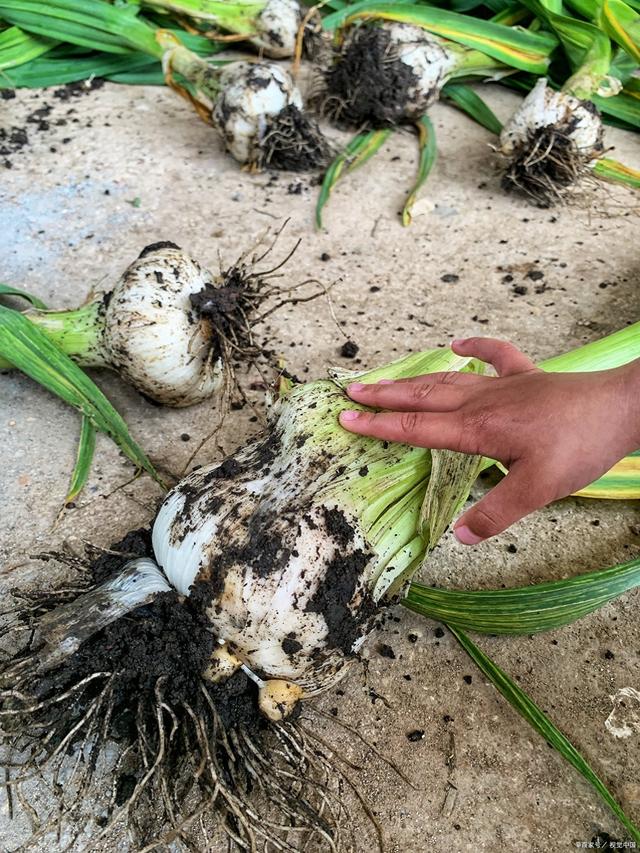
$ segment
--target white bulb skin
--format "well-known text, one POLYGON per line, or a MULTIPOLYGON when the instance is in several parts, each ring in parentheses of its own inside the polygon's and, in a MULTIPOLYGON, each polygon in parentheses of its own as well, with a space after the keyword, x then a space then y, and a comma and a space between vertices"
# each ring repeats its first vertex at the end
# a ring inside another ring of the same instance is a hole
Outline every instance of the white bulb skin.
POLYGON ((602 122, 596 110, 590 104, 572 95, 552 89, 544 78, 540 78, 511 118, 505 125, 500 135, 500 151, 507 156, 512 156, 529 145, 531 136, 535 131, 548 127, 555 127, 573 141, 578 151, 588 161, 595 161, 602 153, 602 122))
POLYGON ((443 44, 420 27, 402 23, 386 22, 381 27, 390 34, 393 56, 411 68, 417 80, 409 90, 406 108, 406 118, 419 118, 439 97, 440 92, 457 61, 456 56, 445 48, 443 44))
POLYGON ((277 116, 288 106, 295 106, 302 111, 303 103, 301 95, 289 74, 278 66, 270 63, 235 62, 225 67, 219 76, 220 93, 215 103, 212 114, 214 122, 222 135, 228 152, 242 165, 259 166, 263 158, 262 143, 266 134, 270 118, 277 116))
POLYGON ((251 37, 250 42, 268 57, 278 59, 294 56, 297 34, 302 18, 301 8, 297 0, 269 0, 256 20, 257 34, 251 37))
POLYGON ((222 382, 222 366, 211 354, 212 336, 211 324, 205 319, 199 318, 191 305, 190 296, 201 291, 205 285, 214 281, 212 275, 173 244, 160 244, 148 248, 130 265, 111 292, 104 316, 103 348, 108 362, 140 392, 162 404, 177 407, 189 406, 207 399, 218 390, 222 382))
POLYGON ((327 688, 340 679, 371 628, 378 610, 369 592, 376 556, 368 544, 350 507, 330 499, 324 503, 318 493, 319 471, 326 470, 330 479, 333 470, 321 447, 308 452, 295 441, 300 438, 300 410, 294 409, 277 420, 268 439, 256 439, 220 466, 210 466, 192 473, 172 490, 158 512, 152 534, 154 552, 170 583, 182 594, 201 594, 214 633, 261 679, 282 679, 298 684, 308 696, 327 688), (294 428, 290 434, 282 430, 284 416, 294 428))

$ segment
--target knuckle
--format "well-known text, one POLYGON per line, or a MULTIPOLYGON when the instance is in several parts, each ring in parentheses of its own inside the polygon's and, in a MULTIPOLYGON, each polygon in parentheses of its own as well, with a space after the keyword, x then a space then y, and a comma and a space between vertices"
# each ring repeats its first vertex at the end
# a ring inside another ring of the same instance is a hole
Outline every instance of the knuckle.
POLYGON ((451 385, 456 383, 460 381, 461 373, 454 371, 449 371, 451 372, 444 373, 440 383, 451 385))
POLYGON ((417 402, 423 402, 429 398, 433 393, 436 386, 432 384, 420 383, 416 383, 412 388, 411 397, 417 402))
POLYGON ((407 436, 411 435, 415 432, 419 422, 418 413, 414 412, 406 412, 401 414, 399 422, 400 431, 402 435, 407 436))
POLYGON ((506 518, 496 507, 484 507, 480 504, 476 509, 471 524, 473 531, 484 538, 494 535, 505 529, 508 525, 506 518))

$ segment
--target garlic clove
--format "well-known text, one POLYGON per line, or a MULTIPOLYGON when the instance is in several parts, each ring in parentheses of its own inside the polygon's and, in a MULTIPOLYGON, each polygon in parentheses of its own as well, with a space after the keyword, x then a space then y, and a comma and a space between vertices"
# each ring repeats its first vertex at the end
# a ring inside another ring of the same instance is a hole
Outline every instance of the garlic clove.
POLYGON ((219 683, 225 681, 241 668, 242 662, 237 656, 230 652, 226 644, 224 644, 215 649, 210 656, 210 661, 203 673, 204 679, 213 683, 219 683))
POLYGON ((277 722, 289 717, 303 697, 304 693, 303 689, 294 683, 280 679, 273 679, 265 682, 259 691, 258 705, 261 711, 271 722, 277 722))

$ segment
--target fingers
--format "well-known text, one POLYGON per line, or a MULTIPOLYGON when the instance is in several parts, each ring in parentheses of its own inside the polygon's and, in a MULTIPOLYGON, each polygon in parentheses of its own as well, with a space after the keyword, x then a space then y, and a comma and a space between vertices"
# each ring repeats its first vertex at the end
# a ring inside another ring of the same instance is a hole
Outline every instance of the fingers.
POLYGON ((468 372, 448 371, 443 372, 437 372, 393 380, 382 379, 378 384, 399 384, 426 383, 431 384, 438 383, 456 385, 464 387, 472 387, 489 381, 493 378, 468 372))
POLYGON ((440 384, 426 381, 424 382, 380 384, 366 384, 354 383, 348 386, 347 391, 350 398, 367 406, 401 412, 407 411, 444 412, 456 410, 462 405, 467 395, 464 388, 449 384, 440 384))
POLYGON ((503 531, 515 522, 551 501, 553 497, 546 494, 536 481, 536 467, 530 463, 514 463, 506 477, 456 522, 453 533, 461 543, 467 545, 475 545, 503 531))
POLYGON ((343 411, 340 415, 340 424, 346 429, 352 432, 377 438, 383 440, 398 442, 435 449, 448 449, 471 453, 475 451, 468 446, 468 440, 462 429, 462 419, 451 413, 427 414, 413 411, 403 412, 385 412, 379 413, 360 411, 343 411))
POLYGON ((459 340, 454 340, 451 345, 453 351, 459 355, 474 357, 493 365, 499 376, 503 377, 536 369, 535 364, 524 354, 512 344, 505 341, 489 338, 474 338, 459 340))

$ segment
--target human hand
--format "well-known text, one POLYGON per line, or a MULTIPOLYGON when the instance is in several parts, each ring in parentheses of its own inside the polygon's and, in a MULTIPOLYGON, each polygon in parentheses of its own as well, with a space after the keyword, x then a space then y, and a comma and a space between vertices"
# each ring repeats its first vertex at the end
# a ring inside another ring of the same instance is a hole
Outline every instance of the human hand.
POLYGON ((506 477, 456 522, 453 531, 460 542, 471 546, 499 533, 534 510, 581 489, 602 475, 624 456, 640 447, 640 360, 614 369, 584 373, 545 373, 511 343, 488 338, 471 338, 452 342, 455 354, 474 357, 494 366, 498 377, 452 372, 435 373, 400 381, 382 380, 376 384, 351 384, 346 393, 359 404, 385 410, 381 412, 342 411, 340 425, 352 432, 433 449, 445 449, 483 455, 499 461, 509 470, 506 477))

